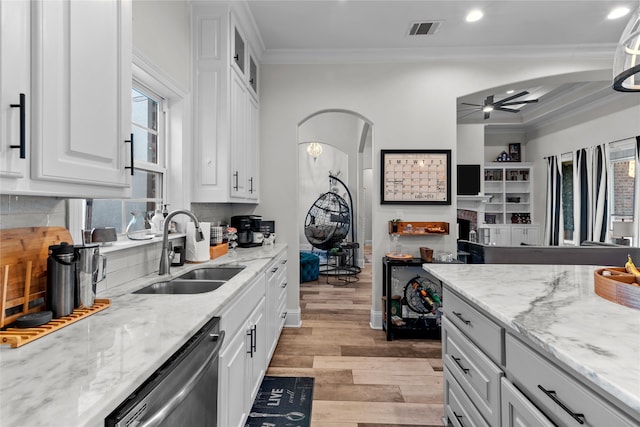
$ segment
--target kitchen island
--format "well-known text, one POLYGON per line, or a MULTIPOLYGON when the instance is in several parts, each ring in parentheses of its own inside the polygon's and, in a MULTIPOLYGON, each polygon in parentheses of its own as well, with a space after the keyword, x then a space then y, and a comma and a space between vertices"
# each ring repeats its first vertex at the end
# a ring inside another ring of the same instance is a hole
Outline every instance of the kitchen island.
POLYGON ((580 420, 587 425, 640 425, 640 311, 613 303, 595 295, 593 274, 597 266, 545 265, 467 265, 423 264, 423 269, 442 282, 444 287, 443 356, 445 364, 445 410, 449 418, 460 424, 465 416, 479 419, 478 425, 512 425, 527 418, 521 414, 529 410, 536 421, 528 425, 580 425, 580 420), (454 412, 459 396, 462 407, 468 398, 474 408, 468 413, 454 412), (478 375, 472 375, 477 367, 485 381, 477 382, 478 375), (504 400, 517 393, 518 404, 504 400), (603 415, 606 424, 595 422, 593 418, 603 415), (545 381, 555 382, 554 387, 544 386, 545 381))
POLYGON ((175 277, 196 268, 232 263, 246 266, 243 270, 217 290, 206 293, 186 295, 166 295, 132 294, 135 290, 168 277, 152 274, 109 289, 97 297, 111 299, 110 307, 53 333, 18 348, 0 346, 0 426, 103 426, 105 417, 142 383, 212 317, 220 315, 244 289, 245 285, 263 274, 272 261, 286 252, 286 244, 276 244, 276 246, 237 250, 236 256, 226 255, 212 261, 172 268, 170 277, 175 277))

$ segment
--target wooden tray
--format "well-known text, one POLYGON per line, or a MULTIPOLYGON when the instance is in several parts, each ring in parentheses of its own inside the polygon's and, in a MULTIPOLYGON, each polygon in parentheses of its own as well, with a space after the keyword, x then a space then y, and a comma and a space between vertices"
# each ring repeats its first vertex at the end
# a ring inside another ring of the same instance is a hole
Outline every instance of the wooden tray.
POLYGON ((413 256, 409 254, 397 254, 387 253, 385 256, 388 258, 398 260, 409 260, 413 259, 413 256))
POLYGON ((598 269, 594 273, 594 287, 595 293, 601 297, 618 304, 637 309, 640 309, 640 286, 637 282, 637 278, 632 274, 626 273, 625 267, 609 267, 598 269))
POLYGON ((41 326, 30 328, 8 328, 4 331, 0 331, 0 344, 8 344, 13 348, 19 347, 49 334, 78 321, 107 308, 110 306, 110 300, 106 299, 95 299, 93 306, 87 309, 76 309, 68 316, 55 319, 41 326))

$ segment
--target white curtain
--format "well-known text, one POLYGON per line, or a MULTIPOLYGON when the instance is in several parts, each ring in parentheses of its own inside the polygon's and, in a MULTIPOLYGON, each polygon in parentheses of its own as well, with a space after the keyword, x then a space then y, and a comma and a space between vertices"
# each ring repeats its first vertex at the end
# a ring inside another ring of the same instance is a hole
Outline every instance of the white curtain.
POLYGON ((547 179, 545 231, 544 236, 544 244, 550 246, 556 246, 561 245, 563 241, 564 231, 562 204, 562 178, 561 161, 560 156, 556 155, 547 158, 547 179))
POLYGON ((574 221, 576 237, 575 241, 579 244, 585 241, 594 241, 605 242, 607 235, 607 222, 609 206, 608 196, 609 152, 608 143, 596 146, 581 149, 576 152, 577 161, 575 165, 577 178, 574 182, 574 192, 576 199, 576 205, 578 209, 574 210, 574 221))

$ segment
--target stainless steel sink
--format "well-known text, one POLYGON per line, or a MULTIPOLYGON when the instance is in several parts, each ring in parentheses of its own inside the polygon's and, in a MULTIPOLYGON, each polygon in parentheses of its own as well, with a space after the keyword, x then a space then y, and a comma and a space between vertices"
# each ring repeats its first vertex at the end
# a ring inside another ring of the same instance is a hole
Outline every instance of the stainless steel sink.
POLYGON ((245 266, 226 266, 204 267, 193 270, 171 280, 154 283, 133 292, 135 294, 195 294, 209 292, 213 291, 221 287, 225 283, 243 270, 245 266))
POLYGON ((180 276, 176 279, 185 280, 217 280, 228 281, 243 270, 245 266, 236 266, 232 267, 206 267, 195 269, 180 276))
POLYGON ((209 292, 213 291, 221 287, 227 281, 221 280, 183 280, 178 278, 173 280, 154 283, 138 290, 132 293, 139 294, 195 294, 209 292))

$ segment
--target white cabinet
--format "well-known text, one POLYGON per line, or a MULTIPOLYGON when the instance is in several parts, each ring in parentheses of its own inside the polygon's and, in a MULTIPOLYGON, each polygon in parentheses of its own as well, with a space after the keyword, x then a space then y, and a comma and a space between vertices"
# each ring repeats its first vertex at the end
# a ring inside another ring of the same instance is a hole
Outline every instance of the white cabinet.
POLYGON ((220 369, 219 378, 218 425, 239 427, 243 426, 265 372, 268 365, 266 335, 267 327, 265 309, 265 275, 263 272, 247 286, 221 314, 220 329, 225 331, 226 338, 221 351, 219 363, 220 369))
POLYGON ((507 246, 511 245, 511 230, 510 226, 506 225, 485 225, 489 230, 490 243, 500 246, 507 246))
POLYGON ((271 263, 266 272, 267 280, 266 288, 267 306, 267 315, 269 319, 267 326, 267 352, 269 359, 272 357, 278 342, 286 317, 286 310, 287 264, 286 252, 271 263))
POLYGON ((523 224, 524 225, 511 225, 511 245, 519 245, 523 244, 532 245, 539 245, 539 226, 530 224, 527 225, 523 224))
MULTIPOLYGON (((114 0, 90 2, 64 0, 46 1, 40 0, 29 3, 30 9, 31 63, 24 74, 30 80, 31 94, 27 96, 30 127, 26 151, 28 155, 25 164, 20 163, 18 173, 26 178, 10 181, 5 174, 2 179, 3 193, 34 194, 85 197, 127 197, 130 193, 130 172, 126 170, 128 149, 124 142, 130 139, 131 117, 131 4, 129 0, 114 0)), ((18 31, 11 23, 11 31, 21 35, 16 39, 22 45, 25 33, 22 23, 18 31)), ((25 60, 16 53, 19 69, 25 68, 25 60)), ((16 166, 12 159, 3 160, 2 170, 7 169, 6 162, 13 162, 8 168, 16 166)), ((8 2, 8 8, 17 9, 22 2, 8 2)), ((16 118, 3 116, 13 127, 16 118)), ((24 22, 22 12, 19 21, 24 22)))
POLYGON ((192 53, 194 68, 194 152, 194 183, 193 202, 220 202, 257 203, 259 199, 259 103, 257 95, 258 69, 257 60, 251 52, 249 39, 240 26, 242 11, 234 9, 234 2, 219 2, 215 5, 193 4, 192 9, 192 53))
MULTIPOLYGON (((0 20, 2 24, 0 28, 0 103, 1 107, 0 126, 0 180, 7 178, 11 180, 26 178, 28 173, 28 158, 30 158, 30 136, 29 121, 30 115, 27 111, 30 107, 30 71, 31 67, 30 54, 31 6, 29 2, 21 1, 2 1, 0 5, 0 20)), ((4 180, 2 186, 4 191, 4 180)))
POLYGON ((555 425, 548 420, 544 414, 540 411, 506 378, 502 378, 501 385, 501 396, 502 402, 501 409, 502 415, 501 419, 503 427, 552 427, 555 425))

